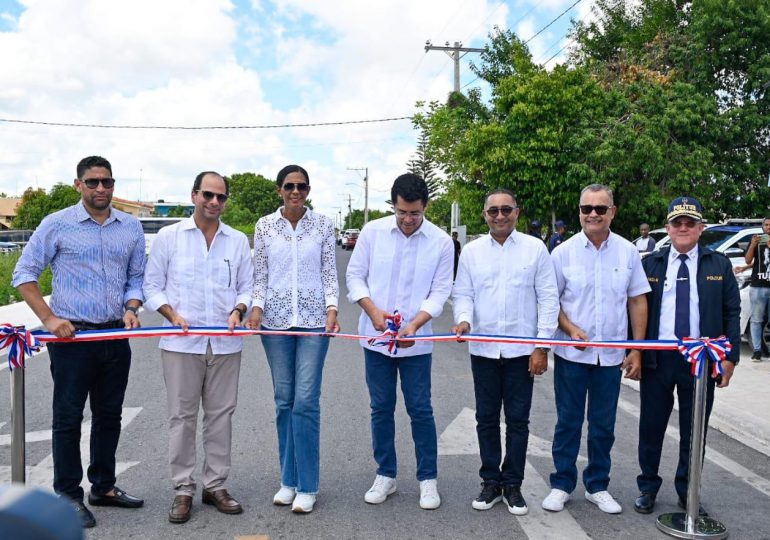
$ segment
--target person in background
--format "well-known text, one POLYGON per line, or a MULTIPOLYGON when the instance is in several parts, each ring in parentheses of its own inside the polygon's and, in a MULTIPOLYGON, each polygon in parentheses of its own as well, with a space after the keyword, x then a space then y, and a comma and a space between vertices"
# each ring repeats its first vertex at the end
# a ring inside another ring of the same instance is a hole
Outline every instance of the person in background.
POLYGON ((538 220, 534 220, 530 222, 528 233, 529 235, 539 239, 539 240, 543 241, 542 230, 542 223, 538 220))
POLYGON ((458 268, 459 258, 461 253, 462 247, 458 239, 458 235, 457 231, 453 231, 451 235, 452 240, 454 247, 454 270, 453 277, 457 278, 456 277, 458 268))
POLYGON ((656 243, 654 239, 649 235, 650 231, 650 226, 646 223, 642 223, 639 228, 640 234, 641 236, 635 243, 636 248, 639 253, 648 253, 653 251, 655 247, 656 243))
POLYGON ((750 291, 751 313, 750 332, 753 349, 752 362, 762 362, 762 343, 763 329, 768 317, 770 305, 770 217, 765 217, 762 222, 763 233, 753 236, 745 255, 746 265, 735 269, 739 273, 751 267, 752 271, 750 281, 750 291))
POLYGON ((323 369, 330 337, 322 335, 341 331, 337 319, 339 288, 337 278, 334 229, 330 219, 313 211, 304 204, 311 189, 308 172, 298 165, 288 165, 278 173, 276 183, 283 205, 274 213, 261 218, 255 226, 254 245, 254 305, 246 325, 249 329, 284 330, 288 335, 265 335, 261 337, 271 374, 273 384, 281 475, 280 488, 273 497, 273 504, 281 506, 291 505, 293 513, 308 513, 314 510, 319 487, 320 469, 320 397, 323 369), (294 332, 315 332, 318 336, 294 336, 294 332))
POLYGON ((566 226, 563 220, 557 220, 554 225, 555 231, 551 236, 549 240, 549 244, 548 248, 551 253, 556 246, 560 245, 566 238, 566 226))
MULTIPOLYGON (((115 183, 110 162, 102 157, 90 155, 77 164, 74 184, 81 198, 77 204, 45 217, 29 240, 13 272, 13 284, 49 332, 61 338, 72 337, 77 331, 116 328, 132 329, 140 326, 137 312, 143 300, 142 283, 145 260, 145 244, 142 226, 137 219, 111 206, 115 183), (49 264, 53 274, 50 308, 43 298, 38 283, 39 276, 49 264)), ((51 343, 47 346, 53 383, 52 453, 54 470, 53 488, 55 492, 71 501, 84 528, 94 527, 97 521, 83 502, 81 454, 81 426, 85 404, 89 400, 92 415, 88 477, 91 487, 88 499, 92 506, 142 507, 143 500, 132 496, 116 486, 115 455, 121 432, 121 415, 131 362, 131 349, 127 338, 91 342, 51 343)))

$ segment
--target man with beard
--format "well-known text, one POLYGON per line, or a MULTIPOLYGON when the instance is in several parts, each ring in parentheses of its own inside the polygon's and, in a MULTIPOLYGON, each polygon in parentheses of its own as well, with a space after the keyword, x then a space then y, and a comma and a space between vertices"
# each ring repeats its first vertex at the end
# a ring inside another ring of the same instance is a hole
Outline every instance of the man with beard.
MULTIPOLYGON (((50 333, 62 338, 73 337, 77 331, 116 328, 137 329, 140 325, 136 313, 143 300, 141 287, 145 258, 145 245, 142 227, 137 219, 110 206, 115 184, 110 163, 102 157, 92 156, 79 161, 74 185, 81 195, 80 203, 46 216, 32 235, 14 270, 13 284, 50 333), (50 263, 53 275, 53 290, 49 307, 43 299, 38 283, 39 276, 50 263)), ((86 398, 90 399, 91 417, 91 455, 87 473, 91 486, 88 503, 95 506, 141 507, 144 501, 128 494, 115 485, 115 454, 120 435, 122 409, 131 360, 131 351, 127 338, 89 342, 50 343, 48 347, 53 381, 53 410, 52 437, 55 492, 71 500, 85 528, 96 525, 95 517, 83 503, 84 492, 80 485, 83 475, 80 450, 81 426, 86 398)))

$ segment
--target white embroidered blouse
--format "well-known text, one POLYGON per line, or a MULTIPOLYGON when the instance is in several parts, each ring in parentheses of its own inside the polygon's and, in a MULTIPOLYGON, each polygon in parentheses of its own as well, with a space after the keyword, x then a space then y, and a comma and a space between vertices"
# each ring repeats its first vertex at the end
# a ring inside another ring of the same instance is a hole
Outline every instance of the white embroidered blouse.
POLYGON ((330 219, 307 208, 294 230, 289 221, 283 217, 279 208, 276 212, 259 219, 255 226, 253 304, 263 309, 262 325, 269 329, 306 328, 325 327, 327 306, 338 306, 339 287, 337 278, 334 228, 330 219))

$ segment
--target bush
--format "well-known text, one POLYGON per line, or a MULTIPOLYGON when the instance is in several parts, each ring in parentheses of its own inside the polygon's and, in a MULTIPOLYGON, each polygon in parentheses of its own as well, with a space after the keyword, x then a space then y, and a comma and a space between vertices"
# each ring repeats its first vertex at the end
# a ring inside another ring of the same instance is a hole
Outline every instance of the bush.
MULTIPOLYGON (((13 271, 21 253, 4 253, 0 255, 0 306, 22 301, 21 297, 17 290, 11 285, 13 271)), ((52 276, 50 267, 47 267, 40 277, 39 282, 41 291, 44 296, 51 294, 52 286, 52 276)))

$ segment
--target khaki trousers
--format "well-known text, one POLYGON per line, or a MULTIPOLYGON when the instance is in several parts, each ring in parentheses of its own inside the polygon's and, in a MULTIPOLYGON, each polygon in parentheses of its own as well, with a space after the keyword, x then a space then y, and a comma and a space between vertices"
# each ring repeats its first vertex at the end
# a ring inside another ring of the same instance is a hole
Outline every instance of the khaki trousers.
POLYGON ((203 414, 202 430, 204 457, 201 477, 203 488, 209 490, 222 489, 227 478, 231 467, 232 416, 236 408, 241 352, 214 356, 209 344, 206 354, 182 353, 162 350, 161 355, 164 379, 167 391, 167 403, 169 427, 169 461, 172 481, 177 494, 195 495, 196 485, 193 475, 196 465, 196 435, 199 408, 202 404, 203 414))

